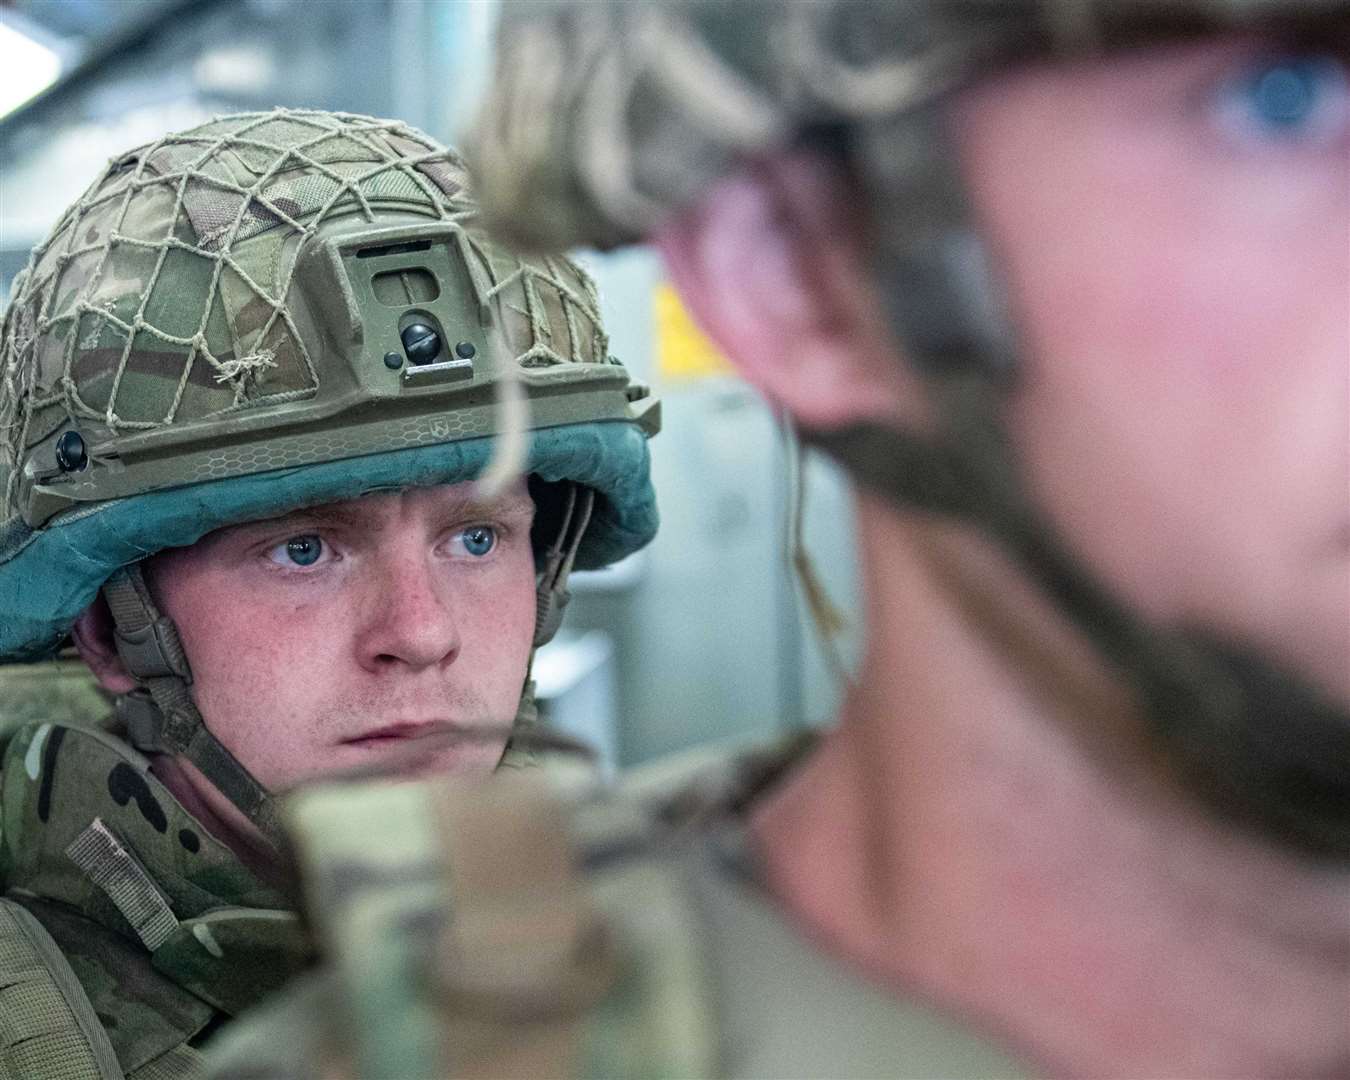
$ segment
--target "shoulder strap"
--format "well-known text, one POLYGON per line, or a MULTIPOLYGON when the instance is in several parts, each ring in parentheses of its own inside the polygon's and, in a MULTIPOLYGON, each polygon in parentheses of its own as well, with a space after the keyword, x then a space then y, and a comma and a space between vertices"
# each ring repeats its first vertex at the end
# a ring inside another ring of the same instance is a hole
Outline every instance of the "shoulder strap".
POLYGON ((62 1080, 123 1080, 124 1075, 106 1033, 76 975, 50 935, 29 911, 13 900, 0 897, 0 1080, 31 1080, 36 1077, 58 1077, 62 1080))

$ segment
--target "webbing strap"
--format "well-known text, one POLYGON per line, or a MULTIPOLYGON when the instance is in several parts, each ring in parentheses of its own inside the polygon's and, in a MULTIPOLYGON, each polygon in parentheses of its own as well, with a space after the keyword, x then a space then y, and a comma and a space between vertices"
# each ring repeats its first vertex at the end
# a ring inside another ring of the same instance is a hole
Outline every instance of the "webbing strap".
POLYGON ((104 587, 104 594, 114 620, 119 654, 137 677, 151 678, 175 676, 191 683, 190 670, 177 633, 171 621, 158 612, 138 563, 123 568, 111 577, 104 587))
POLYGON ((269 842, 275 843, 279 834, 278 812, 269 793, 207 728, 189 690, 193 676, 173 621, 158 612, 138 563, 120 569, 102 588, 115 624, 115 639, 120 658, 144 689, 121 697, 117 711, 126 720, 132 744, 144 752, 170 751, 183 755, 263 832, 269 842))
POLYGON ((135 856, 123 846, 100 818, 96 818, 66 849, 66 856, 97 885, 102 889, 132 927, 144 946, 152 952, 166 941, 179 924, 167 899, 135 856))
POLYGON ((182 753, 190 741, 192 730, 203 722, 187 688, 191 682, 190 669, 175 626, 157 610, 138 563, 120 569, 104 584, 103 593, 114 621, 114 637, 119 656, 131 674, 149 694, 150 702, 143 695, 128 718, 133 744, 145 751, 171 750, 182 753))
POLYGON ((497 779, 492 784, 462 788, 447 786, 435 791, 438 830, 450 867, 454 914, 443 935, 435 977, 437 996, 445 1012, 444 1044, 456 1076, 552 1076, 568 1074, 576 1063, 588 1011, 609 991, 619 974, 618 957, 608 926, 581 881, 562 804, 537 782, 497 779))

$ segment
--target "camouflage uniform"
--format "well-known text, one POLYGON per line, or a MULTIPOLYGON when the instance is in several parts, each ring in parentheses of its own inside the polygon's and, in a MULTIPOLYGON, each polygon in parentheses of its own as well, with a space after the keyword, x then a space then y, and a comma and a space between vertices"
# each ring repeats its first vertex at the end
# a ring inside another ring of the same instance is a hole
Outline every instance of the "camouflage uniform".
MULTIPOLYGON (((1315 42, 1350 26, 1347 0, 802 0, 692 0, 646 3, 534 0, 504 7, 497 72, 473 147, 487 219, 524 250, 557 250, 580 242, 608 247, 640 240, 747 161, 812 139, 842 158, 867 199, 869 254, 903 354, 928 381, 941 416, 936 435, 923 438, 869 426, 804 435, 840 459, 856 479, 905 507, 956 516, 984 528, 1138 687, 1179 770, 1226 814, 1310 852, 1346 851, 1350 806, 1337 765, 1283 767, 1272 753, 1264 776, 1243 776, 1178 724, 1220 725, 1232 740, 1261 739, 1261 708, 1274 698, 1288 724, 1321 707, 1280 682, 1246 678, 1213 643, 1149 636, 1062 552, 1027 498, 997 417, 1017 369, 1018 345, 940 118, 951 92, 1019 61, 1090 56, 1111 48, 1279 25, 1315 42)), ((750 806, 807 751, 800 743, 647 784, 638 779, 611 795, 556 793, 520 777, 524 790, 334 789, 309 793, 290 812, 302 863, 325 857, 346 872, 308 880, 330 967, 282 1011, 235 1029, 220 1046, 217 1077, 602 1075, 703 1076, 1011 1075, 1019 1067, 980 1037, 848 969, 784 918, 743 840, 750 806), (403 847, 372 859, 358 820, 400 820, 403 847), (360 804, 344 846, 324 823, 360 804), (306 1063, 278 1038, 282 1030, 304 1030, 306 1063), (349 963, 361 941, 376 943, 383 962, 349 963)))
POLYGON ((202 1064, 194 1043, 222 1020, 255 1003, 305 966, 311 949, 290 901, 247 870, 227 847, 212 837, 149 771, 149 761, 114 734, 72 721, 26 725, 11 739, 4 758, 1 827, 4 835, 6 902, 0 910, 0 932, 7 944, 0 1003, 8 1019, 3 1075, 34 1078, 62 1076, 84 1058, 82 1038, 96 1057, 111 1055, 108 1072, 85 1074, 164 1078, 198 1075, 202 1064), (16 961, 16 944, 40 940, 40 930, 19 931, 24 917, 36 919, 76 979, 80 993, 53 993, 50 968, 16 961), (83 1022, 75 1029, 59 1010, 64 1004, 83 1022))
MULTIPOLYGON (((182 754, 278 844, 274 799, 206 728, 192 698, 192 673, 172 623, 158 612, 138 566, 145 557, 230 525, 384 490, 527 475, 536 504, 537 645, 557 630, 572 566, 600 567, 646 544, 657 527, 646 440, 660 426, 656 402, 609 354, 590 279, 566 258, 518 258, 482 235, 460 158, 404 124, 356 116, 282 111, 221 118, 117 157, 37 248, 17 281, 0 337, 0 664, 0 718, 0 1077, 198 1076, 200 1040, 302 968, 311 949, 290 901, 249 871, 149 771, 156 754, 182 754), (113 615, 118 652, 139 688, 110 702, 68 660, 53 662, 76 617, 102 593, 113 615)), ((517 723, 532 719, 532 687, 525 683, 517 723)))

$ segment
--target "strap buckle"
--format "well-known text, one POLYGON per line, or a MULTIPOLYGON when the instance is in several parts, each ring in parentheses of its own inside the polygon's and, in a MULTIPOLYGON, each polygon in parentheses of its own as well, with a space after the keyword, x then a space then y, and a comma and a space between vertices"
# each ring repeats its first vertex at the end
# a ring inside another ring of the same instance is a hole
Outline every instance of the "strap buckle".
POLYGON ((137 749, 146 753, 163 751, 168 749, 164 739, 164 716, 145 688, 139 688, 116 698, 115 711, 118 718, 127 727, 128 741, 137 749))
POLYGON ((148 624, 140 627, 117 626, 115 632, 118 653, 133 676, 139 679, 148 679, 175 676, 189 685, 192 681, 190 669, 170 619, 160 616, 148 624))

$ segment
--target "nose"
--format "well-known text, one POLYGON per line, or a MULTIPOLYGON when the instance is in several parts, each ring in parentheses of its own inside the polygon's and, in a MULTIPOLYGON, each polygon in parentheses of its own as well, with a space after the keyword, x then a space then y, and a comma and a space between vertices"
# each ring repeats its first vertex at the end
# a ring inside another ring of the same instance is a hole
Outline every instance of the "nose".
POLYGON ((403 555, 386 559, 372 573, 368 587, 362 590, 358 647, 361 665, 372 671, 385 670, 397 665, 420 669, 452 663, 460 650, 460 639, 455 607, 449 586, 425 557, 403 555))

